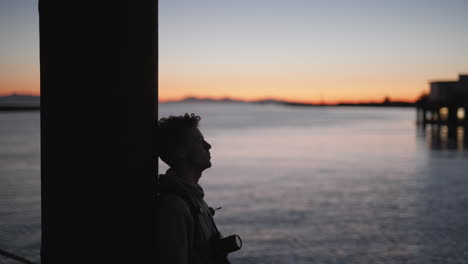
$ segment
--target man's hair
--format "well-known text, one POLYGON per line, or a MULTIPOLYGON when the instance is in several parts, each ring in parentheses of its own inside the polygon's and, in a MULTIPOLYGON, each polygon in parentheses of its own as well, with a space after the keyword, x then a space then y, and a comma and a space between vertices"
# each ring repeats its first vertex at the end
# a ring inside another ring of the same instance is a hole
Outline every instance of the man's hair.
POLYGON ((158 154, 159 158, 170 166, 174 166, 175 151, 177 146, 184 144, 185 130, 198 127, 199 122, 201 118, 193 113, 191 114, 186 113, 185 115, 181 116, 173 116, 165 117, 161 118, 158 122, 157 131, 157 146, 158 154))

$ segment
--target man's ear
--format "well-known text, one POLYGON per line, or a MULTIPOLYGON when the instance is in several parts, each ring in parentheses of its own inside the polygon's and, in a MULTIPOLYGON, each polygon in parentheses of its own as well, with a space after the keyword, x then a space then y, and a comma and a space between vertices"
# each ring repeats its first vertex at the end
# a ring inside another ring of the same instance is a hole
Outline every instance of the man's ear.
POLYGON ((186 157, 186 152, 184 148, 180 146, 177 146, 175 150, 175 155, 177 159, 185 159, 186 157))

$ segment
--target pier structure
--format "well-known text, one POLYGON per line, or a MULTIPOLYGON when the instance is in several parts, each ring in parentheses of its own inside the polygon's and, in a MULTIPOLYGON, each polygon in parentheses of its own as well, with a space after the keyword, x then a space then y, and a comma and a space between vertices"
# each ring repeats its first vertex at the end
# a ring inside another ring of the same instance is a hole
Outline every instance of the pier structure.
POLYGON ((430 94, 423 96, 416 102, 417 112, 417 116, 416 121, 418 125, 426 126, 426 124, 441 125, 439 126, 446 125, 450 128, 455 128, 461 126, 466 128, 468 125, 467 111, 468 113, 468 74, 460 74, 458 80, 454 81, 436 81, 430 82, 430 94))

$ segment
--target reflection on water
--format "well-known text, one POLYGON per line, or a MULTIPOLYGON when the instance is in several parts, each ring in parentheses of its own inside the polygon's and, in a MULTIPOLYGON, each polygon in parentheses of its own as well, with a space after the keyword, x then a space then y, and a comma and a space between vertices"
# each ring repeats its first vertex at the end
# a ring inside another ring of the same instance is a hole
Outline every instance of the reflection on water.
MULTIPOLYGON (((175 107, 167 106, 159 108, 162 115, 190 112, 200 113, 202 117, 201 128, 212 145, 213 167, 206 171, 201 179, 209 205, 224 207, 215 218, 223 234, 237 233, 243 237, 244 248, 231 256, 234 264, 268 264, 335 263, 360 264, 389 263, 450 264, 467 263, 463 251, 468 248, 468 200, 466 171, 468 170, 467 152, 431 151, 424 140, 432 135, 432 130, 424 131, 419 138, 414 137, 414 109, 281 108, 272 106, 258 107, 245 105, 236 108, 206 107, 187 105, 175 107)), ((438 129, 434 138, 439 145, 445 144, 447 150, 454 141, 448 137, 453 131, 448 128, 438 129)))
POLYGON ((426 139, 429 149, 439 151, 456 151, 462 153, 468 150, 468 143, 466 139, 468 138, 468 130, 462 126, 458 126, 436 125, 428 125, 423 127, 418 127, 417 136, 421 137, 426 139))
MULTIPOLYGON (((193 112, 202 115, 201 130, 211 145, 213 167, 206 171, 200 181, 204 188, 208 204, 224 208, 214 216, 222 234, 238 233, 245 243, 242 250, 232 255, 232 262, 240 264, 274 264, 331 263, 364 264, 385 263, 452 264, 467 263, 468 237, 468 199, 466 170, 468 172, 467 129, 431 126, 417 130, 418 137, 414 136, 414 109, 333 108, 294 108, 266 105, 262 106, 243 104, 168 104, 159 106, 160 116, 193 112)), ((31 113, 0 113, 0 248, 13 252, 33 260, 39 261, 40 235, 40 183, 39 112, 31 113)), ((160 172, 164 172, 167 166, 160 165, 160 172)))
MULTIPOLYGON (((464 141, 465 135, 465 131, 464 127, 458 127, 457 130, 457 148, 460 152, 461 151, 465 148, 463 147, 468 145, 467 143, 466 145, 464 141)), ((467 149, 466 147, 465 149, 467 149)), ((467 131, 468 133, 468 130, 467 131)))

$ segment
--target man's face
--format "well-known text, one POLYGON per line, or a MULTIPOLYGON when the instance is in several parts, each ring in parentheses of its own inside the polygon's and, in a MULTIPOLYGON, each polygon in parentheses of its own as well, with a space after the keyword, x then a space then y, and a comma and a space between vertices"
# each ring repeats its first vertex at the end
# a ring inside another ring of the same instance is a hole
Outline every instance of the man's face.
POLYGON ((198 128, 191 128, 186 131, 185 136, 185 159, 188 165, 200 170, 204 170, 211 167, 211 158, 209 150, 212 146, 207 142, 205 141, 202 134, 198 128))

